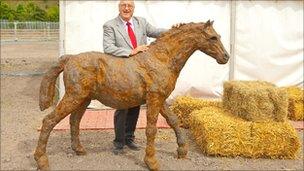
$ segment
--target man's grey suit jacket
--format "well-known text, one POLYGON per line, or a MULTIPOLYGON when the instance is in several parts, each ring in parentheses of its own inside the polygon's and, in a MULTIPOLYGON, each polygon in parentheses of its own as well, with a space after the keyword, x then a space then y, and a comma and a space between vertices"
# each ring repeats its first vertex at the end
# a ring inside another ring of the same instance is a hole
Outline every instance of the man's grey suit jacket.
MULTIPOLYGON (((123 22, 119 16, 107 22, 103 25, 103 43, 104 53, 110 54, 116 56, 125 56, 125 57, 129 56, 133 48, 123 22)), ((139 17, 134 17, 133 15, 133 19, 134 29, 138 47, 140 45, 146 45, 147 43, 147 37, 151 37, 156 38, 162 33, 167 30, 165 29, 159 29, 154 27, 146 21, 146 19, 139 17)))

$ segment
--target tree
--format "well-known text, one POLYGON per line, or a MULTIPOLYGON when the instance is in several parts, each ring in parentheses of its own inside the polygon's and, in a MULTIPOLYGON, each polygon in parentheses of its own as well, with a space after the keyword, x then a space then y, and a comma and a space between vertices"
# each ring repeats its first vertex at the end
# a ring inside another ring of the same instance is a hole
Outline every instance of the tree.
POLYGON ((59 21, 59 7, 57 6, 54 6, 50 7, 47 11, 47 19, 48 21, 57 22, 59 21))
POLYGON ((15 12, 7 3, 0 1, 0 13, 1 11, 0 19, 3 20, 7 20, 11 21, 15 20, 16 16, 16 13, 15 12))
MULTIPOLYGON (((23 1, 19 1, 18 3, 8 5, 10 4, 2 1, 4 0, 0 0, 0 10, 1 14, 0 16, 0 20, 19 21, 51 21, 58 22, 59 20, 59 8, 58 4, 52 6, 46 10, 42 9, 33 1, 29 1, 27 2, 23 1)), ((47 2, 48 0, 44 1, 47 2)))
POLYGON ((32 2, 30 2, 26 4, 25 8, 26 14, 25 13, 26 19, 26 20, 31 21, 29 20, 36 21, 46 21, 46 12, 39 7, 39 6, 32 2))
POLYGON ((16 11, 16 19, 19 21, 26 21, 27 17, 28 18, 26 14, 26 11, 23 4, 18 4, 16 11))

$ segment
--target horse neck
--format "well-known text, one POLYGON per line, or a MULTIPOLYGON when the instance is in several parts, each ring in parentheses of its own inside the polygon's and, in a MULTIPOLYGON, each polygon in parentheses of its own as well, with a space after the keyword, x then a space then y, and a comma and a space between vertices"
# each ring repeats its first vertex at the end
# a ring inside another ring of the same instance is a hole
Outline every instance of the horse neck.
POLYGON ((194 47, 196 46, 190 45, 194 43, 192 42, 187 42, 186 45, 181 44, 179 49, 175 52, 172 53, 171 62, 170 64, 172 69, 176 72, 179 73, 182 69, 189 58, 189 57, 198 49, 194 47))
POLYGON ((178 74, 184 66, 188 59, 198 48, 195 42, 197 42, 195 40, 198 36, 192 33, 194 32, 185 32, 177 34, 169 36, 173 39, 168 39, 163 41, 159 44, 163 50, 165 47, 168 60, 167 61, 168 64, 170 69, 178 74))

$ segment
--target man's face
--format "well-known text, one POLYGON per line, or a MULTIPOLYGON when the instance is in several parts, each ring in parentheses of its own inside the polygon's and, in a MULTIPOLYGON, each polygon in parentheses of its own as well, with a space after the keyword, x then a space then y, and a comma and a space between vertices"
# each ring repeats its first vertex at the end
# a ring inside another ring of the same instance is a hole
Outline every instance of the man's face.
POLYGON ((134 1, 130 0, 121 0, 119 4, 119 14, 124 21, 129 21, 133 15, 135 6, 134 1))

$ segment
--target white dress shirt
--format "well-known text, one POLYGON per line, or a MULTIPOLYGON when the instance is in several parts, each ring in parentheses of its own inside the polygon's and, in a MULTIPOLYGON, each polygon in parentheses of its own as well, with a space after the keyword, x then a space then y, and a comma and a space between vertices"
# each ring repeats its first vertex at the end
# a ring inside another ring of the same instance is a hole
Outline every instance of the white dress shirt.
MULTIPOLYGON (((128 28, 126 20, 125 22, 120 16, 120 18, 122 21, 124 25, 124 27, 127 33, 128 33, 128 28)), ((132 24, 130 25, 134 33, 135 33, 133 21, 133 16, 128 22, 132 24)))

